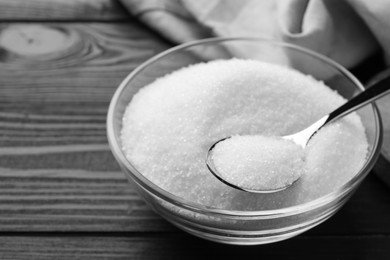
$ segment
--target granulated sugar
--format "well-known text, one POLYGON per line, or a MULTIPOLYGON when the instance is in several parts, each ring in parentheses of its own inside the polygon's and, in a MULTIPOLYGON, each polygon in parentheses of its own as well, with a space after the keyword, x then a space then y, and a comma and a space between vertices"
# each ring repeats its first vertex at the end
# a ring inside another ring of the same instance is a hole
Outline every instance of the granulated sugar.
POLYGON ((217 208, 243 210, 273 209, 295 205, 315 199, 332 191, 352 178, 365 161, 367 150, 367 142, 363 126, 357 114, 352 114, 322 129, 311 141, 305 152, 304 172, 300 179, 291 187, 283 191, 271 194, 251 194, 228 187, 215 178, 206 167, 205 160, 208 149, 214 142, 228 136, 247 135, 281 136, 297 132, 345 102, 342 97, 323 84, 294 70, 257 61, 232 59, 215 61, 193 65, 169 74, 142 88, 133 98, 125 112, 121 136, 123 149, 128 160, 147 178, 170 193, 190 201, 217 208))
POLYGON ((254 135, 252 136, 234 136, 217 143, 211 153, 211 158, 214 164, 215 168, 223 179, 232 184, 249 190, 262 191, 276 190, 290 185, 302 175, 304 171, 304 160, 305 156, 303 148, 291 141, 276 137, 269 137, 254 135))

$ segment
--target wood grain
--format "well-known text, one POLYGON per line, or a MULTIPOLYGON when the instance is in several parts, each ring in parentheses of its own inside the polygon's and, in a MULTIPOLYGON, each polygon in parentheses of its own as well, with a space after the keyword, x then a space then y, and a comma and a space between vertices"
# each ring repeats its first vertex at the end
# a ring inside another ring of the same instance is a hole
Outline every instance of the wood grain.
POLYGON ((154 236, 142 235, 134 236, 90 235, 78 236, 74 235, 62 236, 6 236, 0 237, 0 259, 24 260, 39 259, 45 260, 74 259, 94 260, 103 259, 264 259, 319 259, 375 259, 379 260, 386 259, 390 253, 390 236, 382 236, 365 237, 357 236, 342 236, 312 237, 302 236, 286 241, 274 244, 246 247, 241 247, 218 244, 198 239, 185 234, 162 233, 154 236))
MULTIPOLYGON (((168 224, 150 210, 136 194, 120 171, 108 147, 105 129, 105 123, 108 103, 119 82, 133 69, 148 58, 170 46, 160 38, 148 30, 135 22, 130 24, 74 23, 22 23, 0 24, 0 231, 74 231, 78 230, 97 231, 166 230, 171 228, 168 224)), ((72 2, 74 9, 83 7, 72 2)), ((108 1, 95 1, 96 6, 108 1)), ((85 4, 93 1, 80 1, 85 4)))
POLYGON ((0 102, 59 102, 63 101, 70 102, 104 102, 108 103, 116 88, 126 75, 137 66, 157 53, 170 46, 146 30, 139 30, 138 24, 103 24, 99 23, 83 24, 57 24, 30 24, 0 24, 0 87, 0 102))
POLYGON ((72 106, 66 115, 61 115, 54 109, 48 114, 35 114, 33 108, 26 118, 18 113, 7 113, 5 118, 22 121, 16 128, 9 132, 1 131, 5 141, 0 149, 0 188, 0 230, 5 231, 30 230, 101 230, 130 230, 134 228, 138 230, 163 227, 167 226, 161 219, 151 212, 145 204, 135 193, 119 169, 109 149, 105 138, 105 121, 98 115, 99 109, 92 114, 87 110, 76 115, 72 115, 73 110, 78 111, 83 111, 82 107, 72 106), (20 119, 31 120, 38 126, 47 126, 37 129, 31 129, 29 124, 20 119), (90 131, 88 120, 97 121, 90 131), (92 135, 94 127, 103 131, 92 135), (63 143, 64 138, 74 141, 70 144, 63 143), (20 140, 20 135, 33 141, 26 141, 20 140), (51 131, 52 135, 47 135, 47 130, 51 131), (20 141, 25 146, 17 146, 20 141), (79 131, 76 126, 83 126, 79 131), (8 139, 15 136, 14 141, 8 139), (70 128, 68 122, 73 122, 70 128), (36 144, 35 139, 41 140, 36 144), (100 142, 100 137, 104 137, 100 142))
POLYGON ((0 202, 0 228, 1 232, 10 231, 107 231, 117 231, 122 232, 136 231, 141 232, 150 231, 169 230, 170 226, 159 217, 151 211, 130 186, 121 172, 105 172, 78 170, 36 170, 22 171, 1 169, 0 202))
POLYGON ((46 21, 54 20, 71 21, 112 21, 127 20, 131 19, 129 15, 117 0, 27 0, 0 0, 0 21, 29 21, 33 20, 46 21))
POLYGON ((27 101, 19 105, 18 102, 6 102, 0 104, 0 155, 4 156, 9 155, 32 155, 65 152, 109 151, 106 138, 105 123, 108 103, 72 103, 36 103, 27 101))

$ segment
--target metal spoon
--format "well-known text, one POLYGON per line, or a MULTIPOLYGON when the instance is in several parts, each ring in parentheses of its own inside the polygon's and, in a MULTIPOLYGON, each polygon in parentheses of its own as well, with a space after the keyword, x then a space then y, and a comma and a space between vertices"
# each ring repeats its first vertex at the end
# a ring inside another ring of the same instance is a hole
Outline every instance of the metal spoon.
MULTIPOLYGON (((354 97, 332 112, 326 115, 308 127, 294 134, 280 137, 292 141, 303 148, 304 148, 315 133, 324 126, 354 111, 359 109, 368 104, 382 97, 390 92, 390 75, 384 75, 375 82, 374 82, 365 90, 354 97)), ((234 188, 245 191, 255 193, 271 193, 281 191, 289 187, 299 179, 299 177, 292 183, 286 186, 265 190, 256 189, 239 186, 226 180, 218 171, 215 166, 212 157, 213 148, 219 143, 231 137, 226 137, 219 140, 210 147, 207 153, 206 164, 211 173, 221 181, 226 184, 234 188)))

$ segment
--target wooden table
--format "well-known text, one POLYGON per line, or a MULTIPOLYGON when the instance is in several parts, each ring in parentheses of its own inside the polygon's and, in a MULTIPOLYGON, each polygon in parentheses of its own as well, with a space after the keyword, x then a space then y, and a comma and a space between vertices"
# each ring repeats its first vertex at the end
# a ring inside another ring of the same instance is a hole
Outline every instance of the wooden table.
POLYGON ((111 97, 119 83, 131 70, 150 57, 172 45, 129 16, 118 2, 107 0, 60 1, 40 0, 0 0, 0 259, 176 259, 211 257, 258 258, 265 257, 291 259, 390 259, 390 190, 371 173, 347 205, 331 219, 310 231, 292 239, 274 244, 248 247, 229 246, 205 241, 180 231, 152 212, 129 184, 118 167, 108 147, 105 128, 106 111, 111 97))

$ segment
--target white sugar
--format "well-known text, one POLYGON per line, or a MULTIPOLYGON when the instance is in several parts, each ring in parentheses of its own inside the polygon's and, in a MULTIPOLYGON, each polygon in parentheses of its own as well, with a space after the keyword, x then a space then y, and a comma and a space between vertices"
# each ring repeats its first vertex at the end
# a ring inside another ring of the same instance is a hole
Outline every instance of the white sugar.
POLYGON ((211 156, 215 169, 223 179, 232 184, 249 190, 262 191, 276 190, 290 185, 302 175, 304 170, 304 162, 305 156, 303 148, 297 145, 291 141, 276 137, 270 137, 254 135, 252 136, 234 136, 217 143, 212 151, 211 156))
MULTIPOLYGON (((125 112, 121 137, 123 149, 129 161, 146 177, 157 185, 171 193, 190 201, 218 208, 244 210, 271 209, 295 205, 315 199, 332 191, 353 177, 357 170, 364 162, 367 150, 367 143, 362 123, 356 114, 350 115, 317 133, 307 148, 303 175, 292 187, 284 191, 266 195, 245 193, 227 186, 219 181, 210 173, 205 164, 206 152, 212 144, 218 140, 232 135, 248 135, 281 136, 297 132, 345 102, 343 98, 322 83, 291 69, 256 61, 232 59, 215 61, 193 65, 169 74, 142 88, 133 98, 125 112)), ((282 165, 280 171, 288 166, 282 165)))

